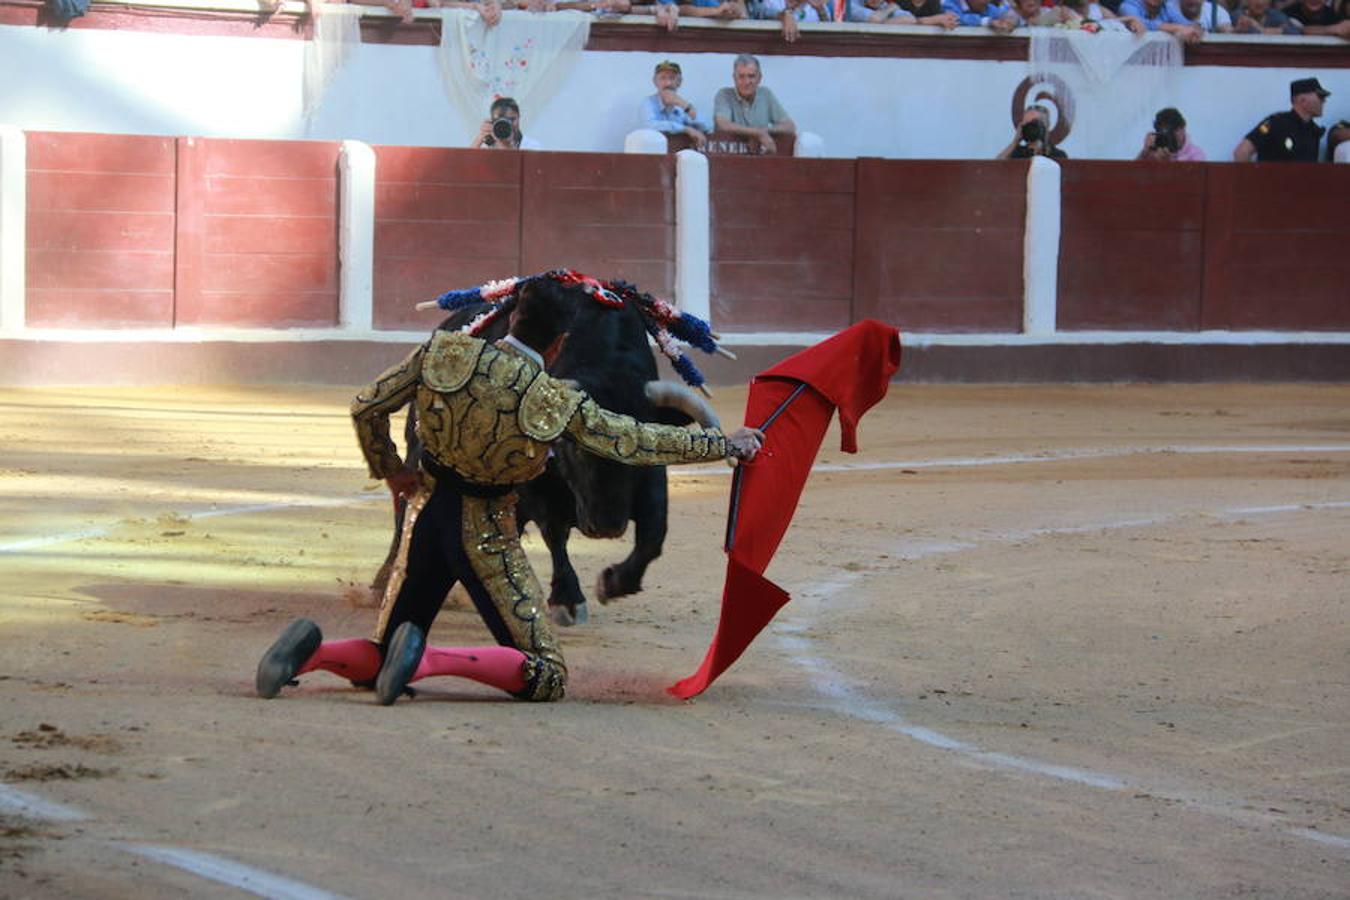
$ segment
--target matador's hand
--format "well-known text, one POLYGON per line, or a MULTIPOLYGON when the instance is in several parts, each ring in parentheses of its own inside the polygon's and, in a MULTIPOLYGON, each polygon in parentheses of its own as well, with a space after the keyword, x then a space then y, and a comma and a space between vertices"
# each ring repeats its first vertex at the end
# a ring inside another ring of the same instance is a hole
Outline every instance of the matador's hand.
POLYGON ((761 430, 748 427, 743 427, 726 437, 728 456, 743 461, 751 461, 762 447, 764 439, 764 434, 761 430))
POLYGON ((421 480, 416 470, 412 469, 403 469, 385 479, 387 486, 395 498, 401 497, 409 498, 421 489, 421 480))

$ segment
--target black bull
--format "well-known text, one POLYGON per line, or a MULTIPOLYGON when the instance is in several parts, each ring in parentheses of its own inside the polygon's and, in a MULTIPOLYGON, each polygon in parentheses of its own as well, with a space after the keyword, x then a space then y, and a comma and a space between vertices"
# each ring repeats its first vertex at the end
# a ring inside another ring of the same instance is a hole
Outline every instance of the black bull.
MULTIPOLYGON (((587 620, 586 599, 566 550, 570 531, 574 527, 590 538, 619 538, 625 533, 629 520, 635 524, 634 546, 625 559, 602 570, 594 591, 600 603, 641 591, 646 568, 660 555, 667 530, 668 494, 665 466, 627 466, 586 453, 565 438, 554 445, 545 473, 518 489, 517 520, 521 530, 531 520, 537 524, 551 555, 550 616, 560 624, 569 625, 587 620)), ((708 405, 682 385, 658 381, 656 365, 642 321, 633 309, 611 310, 597 304, 584 306, 577 314, 569 336, 549 371, 554 377, 571 380, 603 407, 648 422, 683 425, 696 420, 705 425, 718 425, 716 416, 708 405)), ((372 590, 382 593, 396 554, 404 510, 402 501, 396 503, 395 530, 389 553, 374 580, 372 590)), ((409 465, 419 459, 421 447, 411 406, 405 434, 409 465)), ((471 321, 487 307, 479 305, 454 312, 438 328, 457 329, 471 321)), ((508 320, 502 315, 479 336, 491 341, 503 337, 508 320)))

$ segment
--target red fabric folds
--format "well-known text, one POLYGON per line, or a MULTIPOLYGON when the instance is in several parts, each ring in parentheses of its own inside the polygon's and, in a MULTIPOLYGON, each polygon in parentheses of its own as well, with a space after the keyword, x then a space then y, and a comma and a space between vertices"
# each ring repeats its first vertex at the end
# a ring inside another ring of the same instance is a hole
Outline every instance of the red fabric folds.
POLYGON ((761 428, 803 382, 809 387, 790 401, 766 429, 764 447, 753 462, 740 467, 739 498, 733 496, 727 571, 718 628, 702 664, 694 674, 667 688, 672 694, 685 700, 702 692, 738 658, 791 596, 763 575, 786 532, 835 409, 839 410, 842 433, 841 450, 857 452, 856 429, 861 415, 883 398, 900 361, 899 333, 892 327, 867 319, 759 374, 751 383, 744 423, 761 428))

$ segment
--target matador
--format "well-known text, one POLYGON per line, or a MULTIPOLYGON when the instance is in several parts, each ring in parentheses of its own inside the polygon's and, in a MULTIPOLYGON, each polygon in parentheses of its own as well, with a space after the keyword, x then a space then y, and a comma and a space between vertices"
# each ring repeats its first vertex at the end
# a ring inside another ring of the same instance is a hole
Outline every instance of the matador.
POLYGON ((763 434, 748 427, 726 436, 716 428, 646 423, 606 410, 581 391, 544 371, 562 344, 576 303, 588 302, 586 292, 557 278, 531 278, 516 294, 507 337, 493 345, 463 332, 440 331, 358 393, 350 408, 358 439, 372 476, 385 480, 394 494, 407 498, 407 508, 394 570, 384 594, 373 638, 325 641, 317 624, 305 618, 291 623, 260 660, 256 677, 257 694, 269 699, 302 674, 321 669, 374 688, 379 703, 390 705, 415 681, 440 674, 465 677, 535 702, 562 699, 568 669, 546 613, 546 598, 519 542, 514 488, 544 472, 551 442, 569 438, 588 451, 630 465, 663 465, 755 456, 763 434), (457 582, 464 586, 497 645, 462 648, 426 646, 427 635, 448 591, 457 582), (389 434, 389 415, 411 401, 415 404, 418 433, 425 447, 418 469, 406 468, 389 434))

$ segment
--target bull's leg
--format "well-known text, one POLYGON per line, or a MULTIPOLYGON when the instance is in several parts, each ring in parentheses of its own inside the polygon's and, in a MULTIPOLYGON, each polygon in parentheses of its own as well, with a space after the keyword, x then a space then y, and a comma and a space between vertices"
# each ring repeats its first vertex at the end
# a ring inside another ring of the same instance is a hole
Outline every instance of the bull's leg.
POLYGON ((619 597, 642 591, 642 580, 648 566, 660 556, 667 531, 668 500, 666 476, 664 467, 642 470, 634 492, 634 509, 635 537, 633 549, 625 560, 603 570, 598 579, 595 592, 598 600, 603 604, 619 597))
POLYGON ((544 540, 549 550, 552 564, 552 574, 548 604, 550 619, 556 624, 564 627, 584 623, 589 619, 585 597, 581 590, 578 578, 567 553, 567 544, 571 528, 570 524, 555 515, 544 515, 538 523, 544 540))

